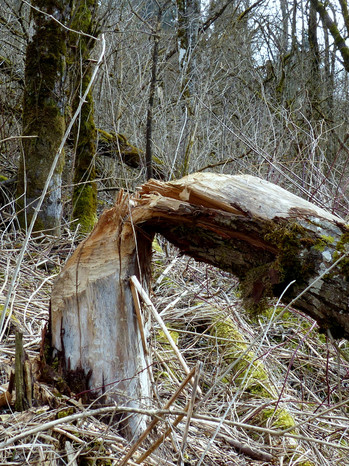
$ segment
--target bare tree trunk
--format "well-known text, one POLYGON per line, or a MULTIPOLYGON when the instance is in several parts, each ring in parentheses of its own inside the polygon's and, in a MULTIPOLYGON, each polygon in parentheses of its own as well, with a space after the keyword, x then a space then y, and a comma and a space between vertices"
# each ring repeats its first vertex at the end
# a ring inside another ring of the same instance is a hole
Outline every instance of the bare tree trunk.
POLYGON ((313 117, 313 119, 318 118, 321 99, 320 90, 321 83, 320 68, 320 56, 317 33, 317 15, 313 4, 311 2, 309 6, 308 29, 308 37, 310 53, 309 52, 310 71, 309 84, 308 86, 310 102, 310 113, 309 118, 313 117))
MULTIPOLYGON (((332 20, 327 10, 328 7, 323 3, 318 0, 311 0, 311 2, 314 7, 319 14, 322 20, 324 25, 330 32, 334 40, 336 47, 339 51, 341 55, 343 63, 344 69, 349 73, 349 48, 346 42, 346 38, 341 32, 336 22, 332 20)), ((346 13, 347 11, 347 2, 343 0, 342 5, 342 11, 345 27, 346 25, 347 32, 349 32, 349 21, 346 13)))
POLYGON ((198 37, 201 18, 200 5, 200 0, 177 0, 178 20, 178 29, 177 33, 179 54, 179 67, 181 74, 181 93, 183 97, 183 138, 181 146, 180 167, 177 171, 182 176, 188 173, 196 132, 197 126, 194 121, 195 113, 195 102, 198 74, 195 52, 195 48, 197 44, 198 37))
POLYGON ((154 97, 156 88, 157 78, 158 54, 159 50, 160 32, 161 23, 162 15, 162 10, 158 4, 157 22, 153 31, 154 39, 152 58, 152 65, 150 86, 147 112, 146 131, 146 146, 145 157, 146 175, 146 179, 148 180, 153 177, 152 154, 152 140, 153 118, 154 97))
MULTIPOLYGON (((349 337, 349 260, 347 256, 349 229, 341 219, 273 184, 252 176, 235 176, 206 173, 197 173, 173 182, 149 181, 141 187, 140 195, 129 200, 121 194, 115 206, 104 213, 89 238, 81 244, 65 266, 54 287, 51 302, 51 349, 56 355, 64 378, 73 391, 89 389, 120 402, 126 400, 138 407, 149 395, 149 381, 145 367, 145 355, 136 321, 128 278, 135 273, 146 285, 150 277, 151 242, 154 232, 159 232, 186 254, 230 272, 240 278, 246 304, 258 311, 268 303, 268 297, 279 296, 287 303, 299 296, 294 305, 318 321, 321 329, 331 331, 334 337, 349 337), (80 378, 86 383, 78 388, 72 383, 80 378)), ((143 419, 135 416, 128 426, 132 434, 139 432, 137 422, 143 425, 143 419)))

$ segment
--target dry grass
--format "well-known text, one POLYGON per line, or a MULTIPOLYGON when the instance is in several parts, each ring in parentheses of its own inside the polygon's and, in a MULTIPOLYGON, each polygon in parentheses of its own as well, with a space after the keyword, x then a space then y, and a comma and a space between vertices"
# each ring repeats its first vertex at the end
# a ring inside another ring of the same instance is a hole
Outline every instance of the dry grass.
MULTIPOLYGON (((269 326, 270 316, 252 319, 244 310, 237 296, 237 283, 233 277, 216 269, 177 255, 176 251, 165 244, 154 253, 154 285, 151 299, 174 338, 182 355, 191 368, 203 361, 199 384, 203 394, 196 401, 190 421, 182 464, 210 465, 284 464, 325 465, 348 464, 349 400, 346 381, 349 377, 349 364, 332 344, 318 334, 313 321, 293 310, 287 313, 276 323, 269 326), (217 317, 219 322, 230 321, 238 328, 241 341, 268 372, 268 380, 260 380, 267 391, 255 390, 244 380, 234 364, 237 356, 231 353, 238 343, 216 335, 217 317), (272 409, 284 409, 288 414, 283 426, 272 417, 272 409)), ((13 405, 2 408, 0 434, 0 464, 70 464, 119 464, 130 446, 120 435, 113 420, 115 412, 113 406, 101 412, 92 404, 88 406, 73 398, 59 396, 54 388, 36 381, 33 407, 21 413, 14 411, 13 405)), ((68 235, 60 241, 44 237, 30 242, 14 292, 12 317, 2 342, 0 361, 1 381, 4 391, 7 387, 15 353, 14 338, 17 327, 23 332, 25 349, 31 361, 38 357, 42 330, 47 320, 51 286, 55 276, 74 247, 74 239, 68 235)), ((154 382, 154 402, 150 414, 160 410, 186 376, 176 356, 154 322, 151 341, 152 363, 154 382)), ((171 434, 143 464, 168 465, 181 464, 179 459, 185 437, 186 415, 171 434)), ((9 281, 18 257, 22 237, 2 235, 0 260, 1 270, 1 303, 5 297, 9 281)), ((187 386, 172 406, 172 414, 165 415, 135 455, 133 461, 170 425, 191 399, 191 387, 187 386)), ((344 355, 349 353, 348 342, 336 342, 344 355)))

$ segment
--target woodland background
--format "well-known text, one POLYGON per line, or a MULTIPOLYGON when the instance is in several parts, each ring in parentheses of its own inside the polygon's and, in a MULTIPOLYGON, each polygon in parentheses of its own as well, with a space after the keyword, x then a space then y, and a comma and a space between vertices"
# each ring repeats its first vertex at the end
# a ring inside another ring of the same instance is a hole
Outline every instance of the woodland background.
MULTIPOLYGON (((47 232, 30 241, 16 285, 17 299, 12 303, 18 323, 8 323, 1 367, 5 384, 14 354, 13 326, 22 325, 28 349, 37 354, 40 332, 46 318, 51 281, 78 240, 91 230, 99 212, 114 202, 115 192, 121 189, 131 192, 151 175, 168 181, 196 171, 252 174, 274 182, 345 219, 348 213, 348 183, 349 15, 346 1, 271 1, 130 0, 126 1, 68 0, 2 0, 0 7, 0 96, 1 262, 4 269, 1 300, 5 295, 24 241, 20 228, 27 233, 38 197, 48 189, 33 229, 47 232), (46 181, 55 158, 57 163, 45 188, 46 181), (96 71, 92 89, 87 88, 96 71)), ((347 350, 346 343, 333 344, 318 336, 309 320, 289 312, 266 338, 267 320, 253 320, 241 311, 234 281, 222 273, 176 256, 176 251, 161 243, 156 246, 154 269, 157 306, 164 311, 174 297, 179 297, 168 318, 182 351, 194 361, 201 358, 207 362, 203 377, 207 386, 217 383, 203 411, 220 417, 229 404, 229 421, 254 422, 266 431, 250 432, 227 424, 224 436, 213 435, 211 421, 192 430, 187 462, 191 464, 252 464, 229 442, 229 438, 274 453, 279 460, 294 464, 346 464, 348 413, 344 400, 347 395, 348 364, 339 351, 347 350), (267 366, 266 373, 254 373, 255 387, 240 384, 241 368, 227 379, 221 377, 231 362, 232 352, 244 351, 259 331, 263 334, 263 345, 252 350, 267 366), (297 438, 292 444, 284 437, 273 437, 267 429, 277 422, 265 413, 286 400, 288 412, 279 416, 277 427, 288 427, 297 438), (219 335, 216 315, 229 326, 219 335), (232 348, 225 340, 243 341, 232 348)), ((64 443, 66 432, 51 432, 51 439, 31 437, 23 447, 2 451, 4 465, 12 454, 13 464, 23 461, 74 464, 71 450, 95 461, 113 461, 124 447, 121 438, 114 449, 117 434, 108 426, 114 442, 96 446, 95 435, 107 435, 96 419, 77 426, 74 436, 64 443)), ((168 381, 182 380, 171 355, 163 356, 160 351, 169 351, 164 342, 154 336, 160 398, 169 390, 168 381)), ((21 430, 29 422, 42 423, 66 409, 66 399, 43 414, 29 410, 15 421, 21 430)), ((182 430, 172 444, 164 446, 156 464, 176 464, 182 430)), ((15 413, 3 420, 8 429, 14 423, 15 413)), ((87 407, 73 406, 79 412, 87 407)))

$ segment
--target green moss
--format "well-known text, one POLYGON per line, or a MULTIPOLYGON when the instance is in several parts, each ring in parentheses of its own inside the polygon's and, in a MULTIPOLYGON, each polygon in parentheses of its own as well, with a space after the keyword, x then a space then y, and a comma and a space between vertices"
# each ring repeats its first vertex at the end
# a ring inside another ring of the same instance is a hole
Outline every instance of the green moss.
MULTIPOLYGON (((57 356, 51 361, 51 365, 54 370, 57 371, 59 370, 59 360, 57 356)), ((49 346, 47 354, 49 357, 52 352, 52 347, 51 349, 50 344, 48 341, 48 346, 49 346)), ((51 360, 47 358, 46 361, 47 361, 51 360)))
POLYGON ((286 223, 277 225, 273 224, 269 232, 266 233, 264 237, 266 241, 277 247, 278 251, 277 258, 274 264, 274 268, 279 272, 281 281, 290 281, 303 276, 303 273, 300 261, 298 257, 300 250, 310 241, 306 234, 305 228, 297 223, 291 223, 286 223))
POLYGON ((154 155, 152 156, 152 160, 156 165, 160 165, 160 166, 164 165, 164 162, 158 157, 154 155))
MULTIPOLYGON (((158 332, 157 337, 157 341, 163 345, 166 346, 170 346, 170 345, 166 336, 163 330, 160 329, 158 332)), ((179 337, 179 333, 173 330, 169 331, 169 333, 171 336, 176 345, 178 345, 179 337)))
MULTIPOLYGON (((340 257, 349 252, 349 230, 347 226, 347 231, 344 233, 342 235, 336 246, 336 250, 333 255, 333 260, 335 261, 339 259, 340 257)), ((349 280, 349 257, 345 257, 339 262, 338 267, 341 272, 344 276, 347 281, 349 280)))
POLYGON ((0 174, 0 182, 8 180, 8 177, 5 176, 0 174))
POLYGON ((159 372, 157 377, 158 379, 163 377, 167 379, 170 379, 170 376, 168 372, 166 371, 161 371, 163 372, 159 372))
MULTIPOLYGON (((274 408, 269 408, 262 411, 262 420, 266 421, 271 418, 273 418, 272 427, 279 429, 284 430, 291 428, 295 426, 295 422, 292 416, 287 410, 283 408, 279 408, 275 410, 274 408)), ((291 433, 295 433, 293 430, 291 433)))
POLYGON ((64 410, 58 412, 57 415, 57 419, 61 419, 68 416, 75 414, 75 409, 72 407, 71 407, 64 410))
MULTIPOLYGON (((98 129, 99 143, 99 150, 106 155, 111 155, 117 159, 118 161, 121 156, 122 161, 127 165, 133 168, 139 168, 141 164, 141 159, 143 152, 138 148, 130 143, 124 135, 119 133, 115 134, 114 132, 109 133, 103 130, 98 129)), ((153 161, 156 163, 153 156, 153 161)))
MULTIPOLYGON (((95 182, 96 175, 95 166, 96 145, 97 133, 94 120, 94 103, 91 89, 87 95, 81 110, 79 123, 74 127, 74 135, 76 152, 75 157, 72 219, 77 221, 81 227, 81 231, 83 235, 91 231, 96 221, 97 213, 97 188, 95 182)), ((80 90, 75 93, 75 98, 73 102, 73 112, 77 109, 80 103, 80 96, 85 93, 91 80, 92 74, 91 62, 89 60, 90 53, 95 44, 95 40, 85 35, 69 32, 69 59, 75 73, 75 79, 74 86, 80 90)), ((72 13, 71 29, 77 30, 94 36, 98 36, 97 25, 95 18, 97 4, 96 0, 78 0, 72 13)), ((77 226, 73 222, 73 227, 77 226)))
MULTIPOLYGON (((163 330, 159 329, 156 333, 156 340, 159 345, 158 353, 160 360, 163 365, 165 369, 160 371, 155 375, 157 380, 161 379, 162 385, 170 390, 174 389, 173 388, 173 380, 177 380, 176 371, 176 365, 177 357, 174 352, 163 330)), ((170 335, 177 346, 179 342, 179 333, 174 330, 168 330, 170 335)))
MULTIPOLYGON (((57 378, 55 381, 55 386, 57 387, 58 391, 62 393, 66 393, 67 391, 67 384, 65 380, 61 377, 57 377, 57 378)), ((70 414, 74 414, 74 410, 73 412, 70 414)), ((67 415, 69 415, 68 413, 67 415)), ((62 417, 64 417, 63 415, 62 417)))
MULTIPOLYGON (((14 312, 13 311, 9 321, 10 329, 11 333, 13 329, 18 328, 21 324, 17 317, 16 317, 14 312)), ((8 307, 5 312, 5 319, 8 319, 8 317, 10 314, 10 310, 8 307)), ((1 317, 4 311, 4 306, 2 305, 0 305, 0 315, 1 317)))
MULTIPOLYGON (((289 433, 293 434, 297 434, 296 429, 292 429, 295 425, 295 422, 291 414, 284 408, 277 408, 276 410, 273 408, 268 408, 262 410, 259 417, 259 420, 262 425, 274 428, 274 429, 283 430, 291 429, 289 433)), ((288 442, 288 446, 290 450, 290 454, 285 456, 286 463, 284 464, 288 464, 287 460, 292 458, 293 461, 302 455, 294 455, 293 450, 301 451, 303 450, 294 439, 284 439, 288 442)), ((316 466, 313 462, 309 460, 303 461, 296 461, 296 463, 291 463, 303 466, 316 466)))
MULTIPOLYGON (((72 218, 80 223, 82 234, 89 233, 92 229, 96 222, 97 216, 97 187, 94 181, 96 176, 95 171, 94 159, 96 151, 96 130, 94 122, 94 116, 92 94, 90 93, 87 97, 81 112, 81 122, 76 136, 77 140, 76 147, 76 158, 74 172, 73 209, 72 218)), ((88 72, 88 79, 83 81, 83 88, 87 87, 90 76, 88 72)))
POLYGON ((248 345, 241 334, 238 329, 230 318, 220 319, 218 317, 214 322, 212 327, 211 334, 217 337, 217 341, 225 363, 228 365, 236 361, 236 363, 233 369, 235 382, 238 386, 245 378, 244 389, 255 396, 266 398, 270 398, 275 396, 274 390, 270 383, 268 375, 263 363, 256 358, 255 354, 251 351, 247 351, 248 345), (244 354, 241 360, 237 360, 244 354))
POLYGON ((322 252, 324 251, 326 247, 335 243, 335 241, 334 237, 331 236, 321 235, 319 240, 313 245, 314 249, 318 250, 318 251, 322 252))
POLYGON ((154 239, 152 243, 152 246, 153 250, 160 254, 163 254, 163 251, 156 237, 154 237, 154 239))
POLYGON ((263 312, 269 305, 269 298, 280 295, 291 282, 295 281, 296 285, 292 287, 284 294, 285 299, 291 295, 296 287, 301 289, 308 285, 309 279, 315 275, 318 263, 321 259, 320 250, 326 247, 333 239, 325 236, 318 240, 312 232, 296 222, 279 220, 278 225, 273 222, 265 222, 263 239, 269 244, 275 247, 276 251, 274 260, 251 268, 241 280, 240 285, 245 308, 256 314, 263 312))
POLYGON ((80 226, 80 233, 84 235, 90 232, 93 228, 97 220, 96 207, 97 204, 96 187, 95 183, 89 184, 77 186, 74 190, 73 199, 73 218, 79 222, 80 226))
POLYGON ((321 235, 322 240, 327 244, 329 245, 330 244, 334 244, 335 242, 335 238, 333 236, 321 235))

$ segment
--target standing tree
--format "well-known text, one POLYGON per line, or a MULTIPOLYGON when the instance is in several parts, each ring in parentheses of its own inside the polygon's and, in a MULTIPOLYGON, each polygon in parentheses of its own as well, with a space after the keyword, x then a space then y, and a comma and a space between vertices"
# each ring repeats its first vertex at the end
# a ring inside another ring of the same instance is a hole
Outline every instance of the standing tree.
MULTIPOLYGON (((73 200, 72 219, 77 221, 80 225, 80 230, 83 234, 89 232, 95 224, 97 203, 97 189, 95 181, 96 129, 94 119, 94 106, 92 90, 90 90, 83 105, 78 121, 75 125, 74 132, 74 147, 75 155, 74 159, 73 194, 73 200)), ((96 0, 77 0, 73 4, 71 27, 78 32, 69 32, 69 42, 72 59, 71 72, 72 78, 73 110, 75 111, 90 82, 92 73, 90 54, 95 44, 95 38, 98 34, 96 17, 98 4, 96 0)))
MULTIPOLYGON (((25 83, 23 113, 23 135, 29 137, 23 140, 23 156, 20 161, 17 192, 18 196, 18 212, 22 226, 26 226, 30 220, 45 186, 46 180, 63 137, 65 129, 65 121, 64 117, 65 105, 64 83, 66 74, 66 48, 67 32, 59 23, 65 23, 69 5, 65 1, 45 0, 32 0, 33 7, 32 11, 34 34, 27 47, 25 69, 25 83)), ((37 218, 35 230, 48 230, 57 236, 60 232, 60 224, 62 211, 61 198, 61 181, 64 157, 62 153, 52 176, 47 193, 37 218)))
POLYGON ((177 0, 178 20, 178 32, 179 70, 181 74, 181 100, 183 107, 183 138, 182 143, 179 173, 183 176, 189 172, 190 160, 197 129, 197 121, 194 125, 195 117, 195 106, 196 90, 198 82, 197 55, 196 47, 201 19, 201 4, 200 0, 177 0))
MULTIPOLYGON (((346 38, 349 32, 349 18, 347 0, 340 0, 340 4, 344 26, 345 31, 346 32, 342 33, 339 26, 334 19, 333 20, 328 12, 328 5, 326 8, 325 4, 317 0, 311 0, 311 3, 316 10, 319 14, 325 27, 329 30, 335 42, 336 47, 340 53, 342 58, 342 62, 344 67, 347 72, 349 72, 349 48, 346 42, 346 38)), ((328 2, 330 8, 333 9, 331 2, 328 2)))

